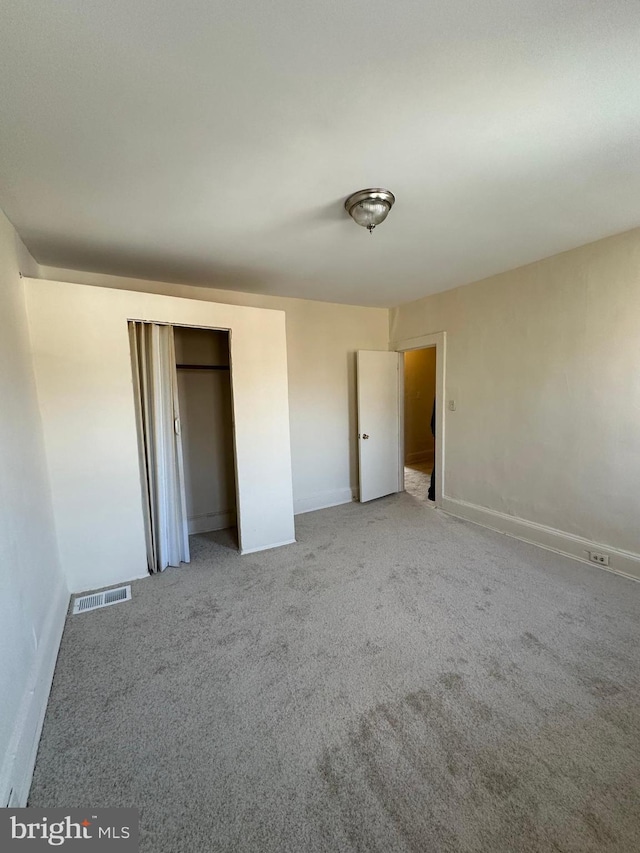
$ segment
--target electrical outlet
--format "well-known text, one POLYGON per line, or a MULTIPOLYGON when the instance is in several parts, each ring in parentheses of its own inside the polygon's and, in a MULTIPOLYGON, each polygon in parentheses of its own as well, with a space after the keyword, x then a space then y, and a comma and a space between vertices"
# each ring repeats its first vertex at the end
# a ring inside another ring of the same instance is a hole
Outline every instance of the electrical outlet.
POLYGON ((605 566, 609 566, 609 556, 598 552, 589 551, 589 559, 593 562, 605 566))

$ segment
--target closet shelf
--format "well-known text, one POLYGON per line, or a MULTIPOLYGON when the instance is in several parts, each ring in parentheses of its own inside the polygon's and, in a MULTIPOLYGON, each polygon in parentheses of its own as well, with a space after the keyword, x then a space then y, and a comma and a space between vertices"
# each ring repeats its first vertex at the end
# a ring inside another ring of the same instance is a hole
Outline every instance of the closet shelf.
POLYGON ((231 366, 227 365, 213 365, 191 364, 176 364, 177 369, 205 370, 229 370, 231 366))

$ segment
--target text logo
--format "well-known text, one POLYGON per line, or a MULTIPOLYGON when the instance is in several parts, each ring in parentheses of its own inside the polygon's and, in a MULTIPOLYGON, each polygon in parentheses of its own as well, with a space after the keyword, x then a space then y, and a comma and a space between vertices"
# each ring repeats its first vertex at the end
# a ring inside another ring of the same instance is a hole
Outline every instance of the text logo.
POLYGON ((25 809, 0 809, 0 851, 21 851, 25 853, 62 848, 66 851, 109 851, 124 853, 136 853, 138 849, 138 810, 130 808, 88 809, 48 809, 29 808, 25 809))

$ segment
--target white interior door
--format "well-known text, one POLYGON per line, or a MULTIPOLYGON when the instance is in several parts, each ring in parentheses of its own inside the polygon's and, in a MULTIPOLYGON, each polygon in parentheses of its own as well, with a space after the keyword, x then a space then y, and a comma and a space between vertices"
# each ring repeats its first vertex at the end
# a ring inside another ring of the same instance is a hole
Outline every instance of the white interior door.
POLYGON ((357 351, 357 383, 359 470, 359 487, 360 501, 364 502, 399 491, 398 467, 399 463, 399 353, 379 351, 357 351))

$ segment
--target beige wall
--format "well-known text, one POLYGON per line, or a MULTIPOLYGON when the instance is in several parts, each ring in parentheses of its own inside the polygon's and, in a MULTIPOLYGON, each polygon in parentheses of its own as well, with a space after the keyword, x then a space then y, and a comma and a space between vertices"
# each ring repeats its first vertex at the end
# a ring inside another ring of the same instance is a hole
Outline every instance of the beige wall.
POLYGON ((52 487, 53 502, 61 561, 71 591, 89 590, 147 575, 130 353, 127 326, 128 319, 230 329, 240 538, 244 553, 293 541, 294 537, 284 312, 56 282, 28 279, 25 288, 34 364, 52 487))
POLYGON ((38 270, 4 214, 0 212, 0 629, 0 806, 7 806, 10 789, 14 790, 12 803, 24 805, 38 736, 68 599, 59 563, 54 527, 51 498, 26 320, 24 289, 19 273, 32 274, 38 270))
POLYGON ((455 400, 456 412, 446 411, 446 494, 451 497, 637 554, 640 548, 640 230, 634 230, 513 271, 393 309, 390 313, 390 336, 393 342, 443 330, 447 332, 446 400, 455 400))
POLYGON ((270 308, 284 311, 286 316, 291 444, 295 512, 303 512, 351 500, 357 486, 357 439, 355 381, 355 352, 359 349, 386 350, 388 346, 388 313, 387 309, 367 308, 297 299, 274 297, 192 286, 125 278, 52 268, 42 268, 41 277, 61 280, 231 304, 270 308))
POLYGON ((431 429, 431 419, 436 387, 436 347, 430 347, 404 353, 404 449, 405 463, 418 462, 432 462, 434 453, 434 441, 431 429))

